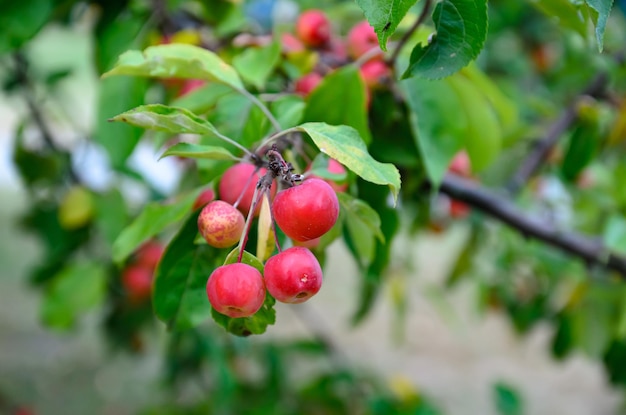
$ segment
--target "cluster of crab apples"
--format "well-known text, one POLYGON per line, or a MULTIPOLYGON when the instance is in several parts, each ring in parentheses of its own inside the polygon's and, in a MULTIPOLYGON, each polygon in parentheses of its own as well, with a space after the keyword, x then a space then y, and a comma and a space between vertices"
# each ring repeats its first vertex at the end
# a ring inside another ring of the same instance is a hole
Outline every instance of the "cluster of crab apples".
POLYGON ((211 201, 203 207, 198 217, 198 230, 209 245, 218 248, 229 248, 239 243, 240 253, 243 250, 249 229, 244 214, 250 219, 260 214, 260 204, 255 203, 255 195, 264 194, 270 201, 272 227, 278 226, 283 233, 293 241, 294 246, 281 250, 277 243, 278 253, 268 258, 261 273, 257 268, 240 261, 220 266, 213 271, 208 279, 206 289, 209 301, 215 311, 233 318, 247 317, 256 313, 263 305, 267 292, 278 301, 286 303, 302 303, 316 294, 321 288, 323 276, 321 267, 316 257, 305 245, 315 243, 335 225, 339 214, 339 202, 334 188, 326 180, 312 176, 300 181, 300 175, 292 175, 287 167, 287 180, 272 168, 272 162, 269 169, 250 163, 241 162, 230 167, 221 178, 218 189, 220 199, 211 201), (277 181, 289 187, 276 191, 277 181))
POLYGON ((281 41, 285 55, 301 53, 306 50, 318 52, 320 59, 320 64, 314 70, 297 79, 294 85, 295 92, 306 97, 323 81, 325 71, 342 66, 352 61, 359 63, 359 73, 364 82, 368 104, 371 91, 383 86, 391 75, 391 70, 384 60, 377 36, 372 26, 366 21, 359 22, 350 29, 345 38, 336 35, 326 14, 320 10, 312 9, 303 12, 298 18, 295 28, 295 35, 290 33, 283 33, 281 41))

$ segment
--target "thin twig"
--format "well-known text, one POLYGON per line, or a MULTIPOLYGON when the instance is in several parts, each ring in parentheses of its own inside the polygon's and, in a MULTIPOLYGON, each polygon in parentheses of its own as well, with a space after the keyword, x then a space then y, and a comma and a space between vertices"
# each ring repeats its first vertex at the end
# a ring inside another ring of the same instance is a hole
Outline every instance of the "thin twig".
POLYGON ((548 158, 551 150, 555 147, 562 135, 568 130, 578 117, 578 105, 581 99, 587 96, 595 97, 601 94, 604 90, 608 82, 608 75, 605 73, 601 73, 596 76, 577 98, 573 99, 558 119, 551 125, 550 125, 544 138, 537 141, 527 156, 509 181, 506 187, 507 191, 511 194, 517 193, 529 180, 538 170, 548 158))
POLYGON ((281 132, 282 128, 280 124, 264 103, 259 100, 259 99, 244 88, 238 88, 235 90, 247 98, 255 105, 260 109, 270 122, 273 128, 277 132, 281 132))
MULTIPOLYGON (((32 84, 28 74, 28 65, 25 57, 20 52, 14 53, 15 69, 15 74, 19 83, 23 88, 23 95, 30 113, 41 134, 43 141, 50 150, 56 153, 60 152, 53 134, 45 120, 41 111, 36 101, 32 84)), ((80 180, 70 164, 67 167, 69 176, 72 182, 80 184, 80 180)))
POLYGON ((426 19, 428 17, 432 4, 432 0, 425 0, 423 8, 418 18, 414 23, 398 42, 392 54, 388 60, 387 59, 387 64, 392 67, 394 67, 397 59, 403 47, 413 34, 426 19))
POLYGON ((537 239, 582 259, 589 265, 597 265, 617 272, 626 280, 626 258, 611 253, 604 245, 601 240, 588 237, 572 232, 567 232, 557 228, 554 224, 528 216, 511 202, 508 195, 501 195, 494 193, 474 182, 448 173, 442 182, 439 191, 482 211, 519 231, 525 236, 537 239))

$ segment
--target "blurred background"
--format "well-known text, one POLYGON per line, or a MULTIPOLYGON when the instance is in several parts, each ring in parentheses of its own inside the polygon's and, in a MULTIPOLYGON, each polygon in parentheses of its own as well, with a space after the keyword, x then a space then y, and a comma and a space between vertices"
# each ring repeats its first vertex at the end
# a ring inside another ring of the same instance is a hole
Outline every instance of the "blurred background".
MULTIPOLYGON (((623 367, 606 356, 612 341, 622 340, 606 321, 619 320, 623 299, 599 295, 561 354, 555 336, 562 329, 558 305, 570 300, 591 273, 591 285, 604 277, 566 256, 515 234, 474 211, 457 220, 439 199, 432 201, 431 218, 416 231, 404 226, 393 239, 389 264, 365 318, 353 325, 363 275, 342 239, 326 248, 324 288, 312 301, 298 308, 277 304, 277 323, 262 336, 234 338, 211 321, 185 332, 167 332, 148 307, 131 309, 121 301, 120 270, 110 262, 112 241, 146 203, 164 199, 189 186, 190 174, 196 186, 207 183, 192 164, 171 157, 159 160, 164 139, 102 126, 105 119, 141 103, 173 99, 166 86, 144 87, 137 103, 133 86, 106 90, 100 76, 123 50, 159 43, 160 36, 177 34, 188 43, 209 27, 230 42, 239 31, 262 37, 275 25, 291 26, 301 10, 314 7, 326 9, 343 36, 363 15, 354 2, 245 1, 97 2, 33 0, 0 6, 0 22, 10 29, 0 43, 0 252, 0 413, 14 414, 349 413, 596 415, 623 413, 623 367), (94 203, 119 215, 102 215, 91 229, 59 227, 58 216, 75 174, 82 186, 102 195, 94 203), (546 282, 540 290, 551 306, 518 299, 515 308, 487 282, 500 276, 506 289, 520 286, 506 274, 522 274, 530 281, 557 269, 567 269, 574 282, 567 287, 546 282), (69 252, 80 258, 92 256, 107 271, 106 289, 85 285, 80 271, 64 285, 49 283, 67 265, 60 258, 69 252), (604 314, 592 312, 610 301, 618 304, 604 314), (128 138, 139 144, 115 154, 128 138), (469 254, 471 265, 458 265, 469 254), (590 346, 581 338, 600 340, 590 346), (506 246, 494 255, 494 245, 506 246)), ((480 181, 497 187, 508 162, 524 154, 523 139, 539 136, 594 73, 614 66, 609 55, 623 49, 626 22, 616 2, 607 26, 604 55, 597 54, 591 22, 575 23, 562 18, 580 2, 550 0, 531 2, 490 1, 490 34, 477 64, 491 75, 519 111, 526 126, 508 143, 495 167, 480 174, 480 181)), ((623 162, 602 160, 601 149, 588 165, 601 185, 585 194, 547 168, 521 197, 529 211, 541 215, 542 208, 569 225, 603 233, 590 225, 612 205, 601 198, 620 199, 601 184, 620 184, 623 162)), ((399 30, 405 30, 420 12, 420 1, 399 30)), ((402 215, 417 216, 408 198, 402 215)), ((612 85, 619 100, 620 77, 612 85)))

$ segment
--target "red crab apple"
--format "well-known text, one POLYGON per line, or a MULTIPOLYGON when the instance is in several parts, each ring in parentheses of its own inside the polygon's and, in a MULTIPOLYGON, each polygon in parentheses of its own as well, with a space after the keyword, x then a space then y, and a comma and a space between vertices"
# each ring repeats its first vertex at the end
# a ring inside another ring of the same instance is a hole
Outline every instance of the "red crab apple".
MULTIPOLYGON (((377 36, 372 26, 367 21, 363 21, 353 26, 349 32, 347 38, 347 45, 348 53, 353 59, 357 59, 373 48, 379 47, 379 44, 377 36)), ((371 59, 382 58, 382 53, 377 56, 371 59)))
POLYGON ((226 248, 232 246, 238 242, 243 232, 245 224, 245 220, 241 212, 228 203, 220 200, 216 200, 208 204, 203 208, 198 217, 198 228, 201 234, 209 245, 218 248, 226 248))
MULTIPOLYGON (((266 169, 262 168, 255 174, 256 167, 252 164, 248 163, 239 163, 232 166, 225 171, 219 184, 219 195, 222 200, 234 205, 237 200, 241 197, 240 201, 237 207, 244 215, 247 215, 252 205, 252 199, 258 179, 266 173, 266 169)), ((272 184, 271 191, 272 198, 276 191, 275 184, 272 184)), ((261 204, 258 204, 255 210, 255 215, 259 214, 261 204)))
POLYGON ((179 92, 178 91, 178 96, 181 97, 194 91, 202 87, 206 84, 206 81, 198 79, 186 79, 183 83, 183 84, 179 92))
POLYGON ((132 303, 140 303, 145 301, 150 298, 152 288, 153 270, 137 265, 131 265, 124 269, 122 273, 122 284, 129 298, 132 303))
POLYGON ((305 97, 309 95, 319 84, 323 79, 322 75, 315 72, 312 72, 303 76, 296 81, 295 86, 295 92, 305 97))
POLYGON ((287 236, 297 241, 306 241, 320 237, 330 230, 337 220, 339 213, 339 203, 336 193, 329 184, 319 178, 311 178, 296 186, 283 190, 276 195, 272 204, 273 217, 280 228, 287 236))
POLYGON ((282 51, 285 53, 292 53, 301 52, 305 51, 305 47, 303 43, 297 38, 293 35, 289 33, 282 33, 281 38, 282 51))
POLYGON ((151 240, 143 244, 137 251, 135 255, 135 263, 140 266, 146 268, 150 270, 154 270, 157 266, 162 256, 165 249, 163 245, 159 242, 155 240, 151 240))
POLYGON ((383 84, 385 79, 390 77, 391 73, 389 68, 384 62, 376 60, 365 62, 360 68, 359 72, 364 81, 368 88, 373 89, 377 88, 383 84))
POLYGON ((459 151, 453 158, 449 166, 448 170, 453 173, 454 173, 463 177, 471 177, 471 163, 468 155, 466 151, 459 151))
POLYGON ((330 23, 325 13, 319 10, 309 10, 302 13, 299 17, 296 23, 296 34, 301 41, 308 46, 313 47, 317 47, 322 46, 329 42, 331 35, 331 28, 330 23))
POLYGON ((313 296, 320 290, 322 283, 322 271, 319 263, 311 251, 307 248, 295 246, 279 253, 269 258, 266 262, 264 269, 264 274, 265 282, 268 292, 278 301, 286 303, 301 303, 306 301, 313 296))
POLYGON ((455 199, 450 199, 449 212, 450 217, 457 219, 461 219, 467 217, 470 212, 470 207, 466 204, 462 202, 455 199))
POLYGON ((209 301, 214 309, 218 312, 233 318, 246 317, 253 315, 260 309, 263 304, 265 297, 265 285, 262 274, 255 268, 249 265, 241 263, 235 263, 217 267, 210 276, 207 282, 206 290, 209 301))
POLYGON ((213 190, 211 189, 206 189, 200 193, 194 202, 192 209, 194 211, 206 205, 211 202, 215 199, 215 194, 213 190))

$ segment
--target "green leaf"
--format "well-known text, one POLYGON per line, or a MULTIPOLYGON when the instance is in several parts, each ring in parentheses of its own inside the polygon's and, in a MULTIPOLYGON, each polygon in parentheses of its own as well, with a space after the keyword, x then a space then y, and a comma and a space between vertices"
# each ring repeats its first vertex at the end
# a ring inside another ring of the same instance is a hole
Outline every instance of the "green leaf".
POLYGON ((143 105, 113 117, 110 121, 121 121, 137 127, 176 134, 185 133, 215 136, 219 134, 214 126, 209 122, 189 111, 181 108, 175 108, 160 104, 152 104, 148 105, 143 105))
POLYGON ((422 157, 426 172, 433 186, 439 186, 452 158, 463 146, 463 139, 467 126, 466 117, 458 115, 462 110, 462 105, 456 92, 448 80, 430 81, 418 78, 403 80, 400 84, 406 95, 410 110, 410 119, 415 138, 422 157))
MULTIPOLYGON (((254 255, 245 250, 242 257, 241 262, 242 263, 249 265, 255 268, 260 272, 263 273, 264 267, 263 263, 254 255)), ((237 262, 239 252, 239 248, 235 248, 228 254, 225 260, 223 265, 232 264, 237 262)))
POLYGON ((455 90, 463 111, 459 116, 466 116, 467 126, 464 135, 465 147, 471 160, 472 171, 478 172, 489 166, 499 153, 501 146, 502 133, 499 121, 495 112, 480 90, 469 80, 460 73, 447 79, 449 83, 455 90))
POLYGON ((586 37, 587 31, 586 23, 578 9, 570 0, 536 0, 530 3, 550 18, 556 17, 559 25, 565 28, 578 32, 582 37, 586 37))
POLYGON ((385 238, 381 230, 381 221, 377 212, 364 201, 353 197, 345 193, 337 193, 341 208, 345 210, 348 218, 352 218, 362 223, 365 228, 382 243, 385 244, 385 238))
POLYGON ((257 89, 262 90, 269 77, 278 63, 280 57, 281 47, 279 42, 273 42, 265 47, 253 48, 247 48, 240 54, 233 58, 233 66, 239 73, 243 79, 254 85, 257 89))
POLYGON ((229 332, 238 336, 248 336, 252 334, 262 334, 267 330, 267 326, 275 324, 276 317, 274 308, 275 300, 271 295, 267 294, 263 306, 253 315, 249 317, 239 318, 232 318, 222 314, 212 309, 212 316, 216 323, 223 327, 229 332))
POLYGON ((134 78, 112 78, 100 81, 100 94, 98 99, 97 122, 94 138, 107 152, 113 166, 118 169, 123 167, 127 158, 131 154, 139 140, 145 132, 141 129, 118 123, 109 123, 108 119, 124 111, 142 104, 148 87, 146 80, 134 78))
POLYGON ((33 38, 47 22, 49 17, 53 10, 53 2, 49 0, 27 0, 23 2, 9 1, 4 1, 0 8, 0 26, 2 30, 0 33, 0 54, 18 49, 26 42, 33 38))
POLYGON ((595 11, 598 15, 594 19, 596 38, 598 46, 599 51, 602 52, 603 48, 603 44, 604 34, 607 22, 611 9, 613 5, 613 0, 585 0, 586 4, 595 11))
POLYGON ((94 56, 96 65, 99 73, 101 74, 112 67, 120 54, 130 48, 141 47, 143 41, 147 32, 141 30, 146 23, 146 18, 138 16, 132 13, 121 13, 114 19, 110 20, 104 19, 100 20, 95 32, 96 38, 94 56))
POLYGON ((117 264, 121 263, 142 244, 165 229, 168 226, 181 220, 190 212, 198 192, 192 192, 172 202, 154 202, 146 205, 139 216, 126 228, 121 232, 113 244, 113 259, 117 264))
POLYGON ((336 160, 365 180, 376 184, 389 186, 396 202, 401 183, 399 171, 392 163, 381 163, 375 160, 367 151, 366 145, 355 129, 345 125, 334 126, 323 123, 309 122, 295 128, 307 133, 321 152, 336 160))
POLYGON ((168 245, 157 267, 152 299, 154 311, 158 318, 167 324, 168 328, 181 330, 191 328, 205 321, 211 314, 211 307, 206 294, 206 283, 213 270, 219 266, 224 256, 223 250, 216 249, 206 244, 196 245, 194 241, 198 232, 197 225, 197 219, 198 213, 190 215, 177 234, 168 245))
POLYGON ((502 382, 498 382, 493 386, 493 390, 495 405, 500 415, 521 415, 523 412, 523 402, 521 397, 515 389, 509 385, 502 382))
POLYGON ((355 0, 364 13, 366 18, 375 31, 377 35, 381 49, 386 51, 387 40, 395 31, 401 21, 407 13, 410 8, 415 4, 417 0, 355 0))
POLYGON ((96 219, 95 220, 97 228, 110 248, 113 244, 120 233, 127 225, 129 220, 126 205, 123 197, 119 190, 113 189, 105 193, 96 193, 95 196, 96 219))
POLYGON ((68 266, 53 278, 43 300, 41 315, 43 322, 48 326, 60 329, 67 329, 72 327, 81 314, 97 306, 104 300, 106 293, 106 274, 101 264, 89 262, 78 262, 68 266))
POLYGON ((165 44, 146 48, 143 52, 135 50, 128 51, 121 55, 114 67, 102 76, 106 77, 117 75, 126 75, 150 77, 192 79, 201 79, 224 84, 236 89, 243 89, 243 85, 236 71, 219 58, 215 53, 203 48, 187 44, 165 44))
POLYGON ((593 159, 600 143, 599 130, 594 122, 586 122, 582 121, 574 130, 570 139, 568 147, 565 154, 561 168, 564 177, 570 181, 574 181, 584 169, 593 159))
POLYGON ((170 147, 162 154, 160 158, 171 156, 175 156, 191 158, 196 158, 218 160, 231 160, 236 161, 240 159, 222 147, 194 144, 181 142, 170 147))
POLYGON ((293 127, 302 122, 303 117, 306 106, 302 98, 296 95, 288 95, 279 98, 271 103, 270 110, 275 116, 280 125, 285 129, 293 127))
POLYGON ((626 218, 619 215, 611 215, 609 218, 604 228, 603 239, 605 246, 617 254, 626 255, 626 218))
POLYGON ((358 73, 358 69, 353 65, 348 65, 327 75, 321 83, 309 95, 304 117, 304 122, 323 122, 333 125, 347 125, 356 129, 367 145, 371 142, 371 134, 368 126, 366 100, 366 90, 362 79, 358 73))
POLYGON ((477 57, 483 47, 487 32, 488 21, 486 0, 444 0, 437 3, 433 15, 433 19, 437 32, 426 47, 419 44, 412 50, 409 67, 402 78, 419 76, 430 79, 439 79, 450 75, 464 67, 477 57))
POLYGON ((207 83, 207 84, 184 95, 178 98, 171 103, 171 107, 183 108, 198 114, 207 112, 214 107, 221 98, 227 94, 232 92, 232 88, 223 84, 213 83, 207 83))

